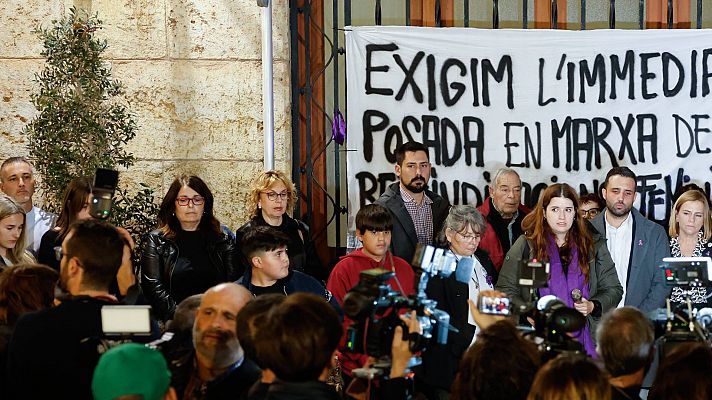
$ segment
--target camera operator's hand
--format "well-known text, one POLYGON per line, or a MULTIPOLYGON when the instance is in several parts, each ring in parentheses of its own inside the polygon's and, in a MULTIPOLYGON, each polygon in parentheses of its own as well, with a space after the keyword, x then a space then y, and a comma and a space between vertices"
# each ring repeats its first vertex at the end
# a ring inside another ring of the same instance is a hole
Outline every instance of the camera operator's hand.
MULTIPOLYGON (((507 319, 507 317, 503 316, 484 314, 479 312, 478 306, 472 299, 468 299, 469 308, 472 315, 479 328, 483 330, 495 323, 495 322, 507 319)), ((507 296, 502 292, 497 291, 493 290, 484 290, 479 293, 479 297, 485 296, 487 297, 506 298, 507 296)))
POLYGON ((589 302, 586 298, 582 298, 580 302, 575 302, 574 304, 574 308, 578 311, 585 316, 588 316, 593 311, 594 307, 594 303, 590 301, 589 302))
POLYGON ((124 296, 128 293, 128 289, 136 283, 136 278, 133 270, 132 257, 132 251, 135 247, 135 243, 128 231, 120 226, 116 228, 126 243, 122 259, 122 263, 116 276, 119 289, 121 295, 124 296))
MULTIPOLYGON (((401 326, 397 326, 394 331, 394 334, 391 351, 391 359, 392 359, 390 375, 391 378, 397 378, 404 377, 410 360, 413 355, 410 350, 409 340, 403 340, 403 330, 401 326)), ((416 312, 414 310, 409 314, 399 316, 407 324, 409 333, 416 333, 421 334, 422 332, 420 324, 416 316, 416 312)))

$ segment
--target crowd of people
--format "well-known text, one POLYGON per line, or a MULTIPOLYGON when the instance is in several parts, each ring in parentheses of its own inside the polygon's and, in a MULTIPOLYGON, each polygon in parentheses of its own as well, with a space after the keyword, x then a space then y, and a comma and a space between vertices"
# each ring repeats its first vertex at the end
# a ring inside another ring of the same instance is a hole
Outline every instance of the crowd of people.
POLYGON ((613 167, 606 175, 599 194, 581 194, 564 182, 548 186, 531 209, 521 203, 522 181, 515 170, 504 167, 495 173, 482 206, 456 205, 428 189, 431 166, 426 146, 411 141, 396 148, 395 181, 374 204, 361 207, 355 215, 356 235, 363 246, 340 258, 330 271, 319 258, 307 224, 291 216, 298 196, 293 183, 281 171, 265 171, 254 178, 248 198, 249 220, 233 232, 214 215, 214 198, 207 182, 192 174, 176 177, 161 202, 154 231, 146 232, 139 250, 126 230, 91 217, 92 181, 79 176, 67 186, 59 217, 33 204, 35 182, 31 162, 18 156, 0 165, 0 309, 0 387, 4 398, 149 399, 315 399, 360 398, 406 399, 414 395, 429 399, 639 399, 648 374, 651 399, 711 398, 712 388, 705 374, 712 370, 712 351, 705 343, 683 343, 658 360, 654 330, 645 313, 690 299, 695 308, 708 306, 707 288, 669 287, 658 268, 664 257, 709 257, 712 252, 712 224, 708 194, 689 184, 677 194, 666 229, 635 211, 636 174, 627 167, 613 167), (379 269, 389 274, 384 283, 401 296, 414 296, 419 274, 410 264, 419 244, 446 248, 456 260, 471 259, 472 268, 447 277, 431 277, 424 293, 450 316, 447 342, 440 343, 437 332, 422 352, 423 319, 405 310, 390 315, 401 322, 387 338, 389 355, 375 360, 367 343, 373 336, 355 337, 353 307, 346 300, 366 270, 379 269), (513 310, 525 309, 535 298, 554 296, 586 322, 567 336, 580 350, 552 354, 522 334, 522 325, 539 323, 525 318, 489 315, 477 309, 481 297, 509 299, 513 310), (104 311, 120 304, 151 312, 144 331, 121 334, 104 331, 104 311), (533 290, 518 280, 521 263, 534 258, 550 265, 545 286, 533 290), (363 380, 363 369, 380 365, 378 378, 363 380), (132 252, 140 250, 140 263, 132 265, 132 252), (355 351, 354 341, 364 341, 363 351, 355 351), (412 366, 416 354, 423 362, 412 366))

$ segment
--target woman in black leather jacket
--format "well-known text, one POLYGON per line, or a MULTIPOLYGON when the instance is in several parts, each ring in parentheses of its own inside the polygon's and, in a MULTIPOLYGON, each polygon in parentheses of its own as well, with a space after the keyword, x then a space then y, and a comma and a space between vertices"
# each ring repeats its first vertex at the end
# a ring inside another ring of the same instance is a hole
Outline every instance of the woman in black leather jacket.
POLYGON ((161 204, 158 217, 159 228, 149 233, 144 241, 141 259, 141 286, 154 311, 155 316, 164 321, 172 318, 177 303, 192 295, 202 293, 218 283, 235 281, 238 277, 234 265, 237 253, 233 236, 227 228, 223 228, 213 214, 213 195, 207 186, 199 177, 183 175, 174 180, 161 204))

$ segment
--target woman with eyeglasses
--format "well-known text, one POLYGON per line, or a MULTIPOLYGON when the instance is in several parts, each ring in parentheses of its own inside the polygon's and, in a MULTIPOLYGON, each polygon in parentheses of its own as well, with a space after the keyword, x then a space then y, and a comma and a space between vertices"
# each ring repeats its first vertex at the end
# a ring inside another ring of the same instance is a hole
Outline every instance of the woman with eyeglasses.
MULTIPOLYGON (((270 170, 261 173, 253 180, 247 202, 248 209, 251 213, 249 221, 237 230, 237 238, 238 248, 241 239, 251 226, 270 226, 282 232, 290 238, 290 242, 287 248, 291 269, 306 273, 321 281, 327 278, 312 242, 309 227, 303 222, 288 215, 292 213, 296 198, 296 190, 293 184, 282 171, 270 170)), ((251 267, 245 257, 241 257, 241 274, 251 267)))
POLYGON ((65 236, 68 234, 69 228, 75 221, 92 218, 89 212, 92 196, 92 184, 89 178, 82 177, 72 179, 68 185, 65 192, 60 213, 54 228, 47 231, 42 237, 37 258, 38 263, 49 266, 59 272, 60 268, 60 262, 55 253, 55 248, 60 248, 65 236))
POLYGON ((448 278, 430 278, 426 291, 428 298, 437 301, 437 308, 450 314, 450 323, 460 332, 449 332, 446 345, 433 344, 423 355, 423 371, 420 375, 429 398, 441 398, 446 397, 454 380, 462 355, 475 340, 480 330, 469 311, 468 299, 476 302, 480 291, 492 290, 497 281, 498 273, 487 253, 478 247, 486 226, 484 217, 473 205, 460 205, 451 207, 438 238, 441 244, 447 246, 457 259, 470 258, 473 263, 473 269, 464 275, 454 273, 448 278), (457 279, 467 278, 466 284, 457 279))
POLYGON ((0 270, 7 266, 23 263, 34 263, 35 259, 27 249, 27 245, 26 232, 24 228, 26 216, 24 210, 21 205, 11 198, 5 195, 0 195, 0 270))
MULTIPOLYGON (((712 223, 710 219, 710 209, 706 194, 699 189, 693 188, 682 193, 672 207, 669 223, 670 248, 672 257, 712 257, 712 223)), ((694 308, 710 307, 712 303, 708 298, 708 287, 704 286, 695 288, 674 286, 670 295, 670 300, 674 303, 683 303, 688 296, 694 308)))
POLYGON ((580 201, 579 214, 581 217, 586 219, 591 220, 597 216, 604 208, 605 204, 601 198, 597 194, 593 193, 587 193, 589 194, 581 195, 579 201, 580 201))
POLYGON ((545 189, 533 211, 524 218, 521 229, 526 233, 519 237, 507 254, 498 279, 497 290, 502 291, 510 297, 513 304, 525 304, 530 298, 530 288, 520 286, 518 277, 521 261, 534 259, 551 264, 547 287, 538 289, 538 296, 554 295, 586 318, 586 327, 572 334, 590 356, 596 357, 594 338, 596 327, 603 313, 617 306, 622 297, 623 290, 606 244, 605 238, 599 234, 582 218, 578 217, 579 199, 573 188, 566 183, 556 183, 545 189))
POLYGON ((158 229, 149 233, 143 242, 140 274, 143 291, 157 318, 165 321, 172 318, 176 305, 189 296, 205 292, 209 288, 223 282, 232 282, 238 278, 235 267, 236 249, 234 239, 228 229, 223 227, 213 214, 213 195, 203 180, 196 176, 182 175, 174 180, 162 201, 158 215, 158 229))

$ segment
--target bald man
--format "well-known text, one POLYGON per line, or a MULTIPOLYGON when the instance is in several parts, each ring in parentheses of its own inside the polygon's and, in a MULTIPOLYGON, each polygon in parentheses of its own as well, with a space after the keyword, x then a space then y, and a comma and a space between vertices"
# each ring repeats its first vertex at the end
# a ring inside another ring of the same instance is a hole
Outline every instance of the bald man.
POLYGON ((194 350, 190 354, 170 363, 173 369, 174 380, 173 385, 181 398, 200 399, 230 399, 241 398, 260 377, 260 369, 254 362, 246 358, 237 338, 236 329, 236 318, 241 308, 253 298, 250 292, 243 287, 234 283, 224 283, 210 288, 204 293, 196 315, 193 327, 193 338, 194 350))

